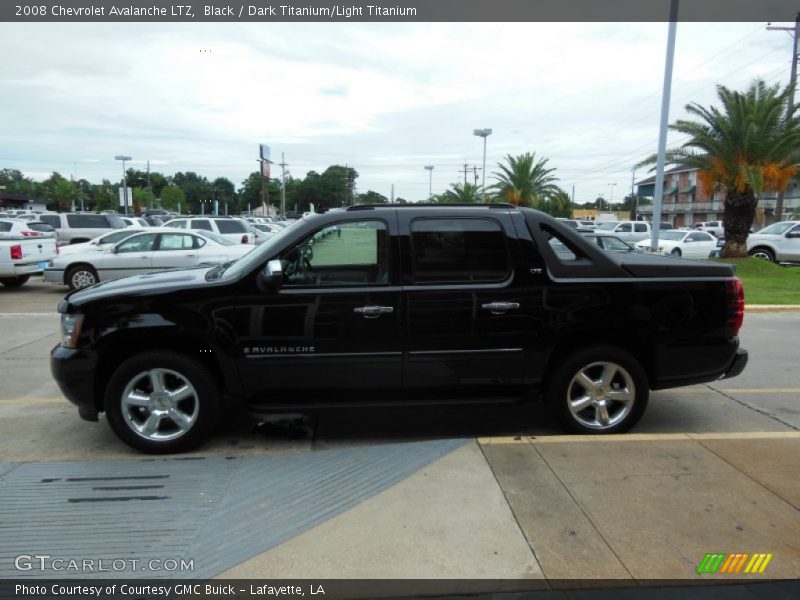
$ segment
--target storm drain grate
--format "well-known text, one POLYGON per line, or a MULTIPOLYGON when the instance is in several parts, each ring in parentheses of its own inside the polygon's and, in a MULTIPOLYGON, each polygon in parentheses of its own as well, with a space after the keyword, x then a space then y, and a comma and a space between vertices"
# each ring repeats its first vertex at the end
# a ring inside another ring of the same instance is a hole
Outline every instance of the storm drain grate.
POLYGON ((396 483, 466 442, 459 439, 413 443, 360 446, 316 452, 291 453, 260 457, 39 463, 25 464, 0 463, 0 502, 0 578, 36 577, 212 577, 295 536, 343 512, 396 483), (91 561, 95 569, 104 566, 112 571, 88 571, 16 570, 15 558, 20 555, 49 555, 51 559, 91 561), (192 561, 193 570, 152 570, 148 565, 167 566, 182 559, 192 561))

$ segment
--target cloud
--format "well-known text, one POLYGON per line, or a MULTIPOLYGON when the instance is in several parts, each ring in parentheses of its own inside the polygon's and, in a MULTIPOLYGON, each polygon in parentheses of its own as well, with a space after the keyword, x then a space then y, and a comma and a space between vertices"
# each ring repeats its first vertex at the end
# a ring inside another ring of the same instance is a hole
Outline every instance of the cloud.
MULTIPOLYGON (((69 169, 86 155, 80 175, 91 179, 116 178, 120 167, 112 157, 122 152, 133 156, 132 166, 143 167, 147 160, 164 172, 194 170, 210 177, 225 176, 238 184, 256 168, 257 143, 269 143, 277 156, 283 151, 295 175, 347 162, 359 171, 358 190, 374 189, 388 195, 392 182, 405 198, 420 199, 427 196, 427 164, 434 164, 434 192, 463 179, 463 162, 480 167, 482 142, 471 134, 475 127, 493 127, 487 146, 487 170, 506 155, 530 151, 549 158, 565 186, 577 185, 578 195, 594 196, 607 183, 628 181, 632 165, 655 149, 666 33, 665 23, 627 24, 452 23, 424 24, 341 23, 177 24, 4 24, 0 25, 0 51, 9 59, 0 64, 0 83, 4 96, 4 124, 0 132, 0 164, 32 173, 69 169)), ((757 75, 785 81, 790 50, 785 41, 757 24, 725 24, 679 24, 671 119, 679 116, 686 101, 713 102, 716 82, 740 87, 757 75)))

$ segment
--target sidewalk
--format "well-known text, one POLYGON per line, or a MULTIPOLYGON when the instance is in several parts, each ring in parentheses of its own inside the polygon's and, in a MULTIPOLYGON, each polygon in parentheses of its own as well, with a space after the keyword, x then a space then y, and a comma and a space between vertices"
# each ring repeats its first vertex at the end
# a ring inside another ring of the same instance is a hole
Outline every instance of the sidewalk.
POLYGON ((800 432, 743 434, 663 434, 596 437, 570 436, 483 439, 469 442, 388 489, 324 523, 219 575, 224 578, 452 578, 452 589, 438 589, 439 593, 467 592, 459 578, 528 579, 527 588, 561 589, 587 586, 586 579, 628 585, 653 580, 720 579, 729 581, 800 577, 800 479, 800 432), (696 575, 696 568, 708 552, 775 554, 764 575, 696 575))

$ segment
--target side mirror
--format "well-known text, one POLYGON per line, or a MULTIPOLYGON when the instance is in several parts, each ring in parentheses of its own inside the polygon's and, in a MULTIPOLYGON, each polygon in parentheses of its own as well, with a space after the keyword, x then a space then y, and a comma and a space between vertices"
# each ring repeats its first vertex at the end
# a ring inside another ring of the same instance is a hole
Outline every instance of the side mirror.
POLYGON ((284 277, 281 261, 276 259, 269 261, 263 270, 258 274, 257 281, 257 286, 262 293, 269 293, 277 291, 282 285, 284 277))
POLYGON ((800 238, 800 231, 790 231, 785 234, 785 237, 789 239, 793 239, 800 238))

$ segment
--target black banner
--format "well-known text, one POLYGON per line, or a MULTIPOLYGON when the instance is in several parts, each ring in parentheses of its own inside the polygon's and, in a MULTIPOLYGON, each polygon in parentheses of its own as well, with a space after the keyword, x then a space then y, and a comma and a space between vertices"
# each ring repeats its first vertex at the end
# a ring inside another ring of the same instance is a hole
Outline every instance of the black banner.
MULTIPOLYGON (((46 1, 13 0, 0 3, 0 21, 19 22, 333 22, 627 22, 669 21, 670 0, 398 0, 385 2, 376 0, 351 0, 345 3, 314 0, 267 0, 231 1, 207 0, 201 3, 190 0, 50 0, 46 1)), ((793 21, 800 5, 794 0, 681 0, 678 20, 700 22, 784 22, 793 21)))
POLYGON ((116 580, 108 579, 20 580, 0 582, 0 598, 63 600, 86 600, 92 598, 103 600, 234 600, 238 599, 313 600, 352 600, 376 598, 446 598, 479 596, 481 600, 567 600, 577 592, 582 599, 623 597, 627 600, 650 599, 655 595, 663 600, 676 600, 686 597, 687 592, 705 597, 745 597, 751 599, 800 598, 800 581, 757 580, 711 578, 687 580, 548 580, 544 579, 516 580, 481 579, 471 580, 446 579, 436 580, 335 579, 319 580, 305 579, 285 580, 116 580))

